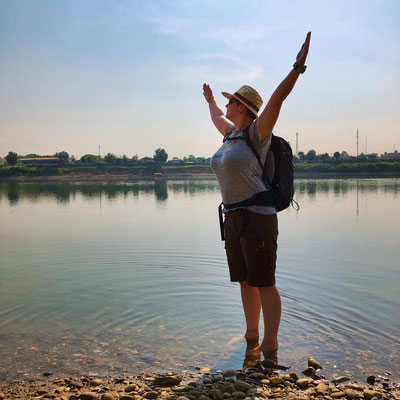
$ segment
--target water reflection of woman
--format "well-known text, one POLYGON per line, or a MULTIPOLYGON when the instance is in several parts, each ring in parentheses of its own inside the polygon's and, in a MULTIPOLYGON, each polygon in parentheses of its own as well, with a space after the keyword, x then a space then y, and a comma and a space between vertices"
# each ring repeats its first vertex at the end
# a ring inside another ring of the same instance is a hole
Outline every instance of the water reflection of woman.
MULTIPOLYGON (((257 117, 262 101, 261 97, 256 90, 249 86, 243 86, 233 94, 221 92, 228 100, 226 116, 215 100, 209 84, 203 84, 203 94, 208 103, 212 121, 217 129, 224 137, 228 134, 231 140, 225 142, 212 158, 211 165, 218 179, 224 205, 230 205, 248 199, 257 193, 269 190, 261 179, 262 171, 256 158, 244 140, 232 140, 232 138, 243 136, 245 129, 263 162, 265 162, 271 141, 271 133, 279 115, 282 104, 293 88, 300 74, 305 71, 305 63, 309 48, 311 33, 310 31, 296 58, 293 68, 273 93, 262 113, 257 117)), ((263 310, 264 328, 264 336, 261 344, 253 349, 266 355, 278 351, 278 332, 281 314, 281 302, 280 295, 275 283, 275 270, 278 229, 276 211, 274 207, 254 205, 244 208, 224 209, 225 219, 224 226, 226 251, 231 281, 240 283, 241 295, 246 324, 245 340, 258 344, 260 311, 263 310)))

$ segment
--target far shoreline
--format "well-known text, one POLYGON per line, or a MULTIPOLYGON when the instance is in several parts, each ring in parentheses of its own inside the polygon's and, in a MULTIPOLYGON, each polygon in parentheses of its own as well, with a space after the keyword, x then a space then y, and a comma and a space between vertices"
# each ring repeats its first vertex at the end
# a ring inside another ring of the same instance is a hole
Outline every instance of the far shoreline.
MULTIPOLYGON (((81 182, 94 181, 98 182, 103 181, 139 181, 148 180, 152 181, 167 180, 216 180, 214 173, 194 172, 189 173, 166 173, 140 174, 83 174, 79 173, 75 174, 29 176, 25 175, 19 176, 0 177, 0 181, 36 182, 61 181, 68 181, 81 182)), ((342 178, 353 179, 380 178, 400 178, 400 172, 382 171, 380 172, 294 172, 294 179, 344 179, 342 178)))

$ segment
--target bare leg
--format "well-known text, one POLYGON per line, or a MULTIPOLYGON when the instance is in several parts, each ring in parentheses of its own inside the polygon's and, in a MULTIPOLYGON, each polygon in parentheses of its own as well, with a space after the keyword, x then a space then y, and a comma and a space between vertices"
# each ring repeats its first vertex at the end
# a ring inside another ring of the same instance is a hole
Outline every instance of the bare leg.
POLYGON ((248 286, 247 281, 240 282, 241 288, 241 295, 242 301, 246 322, 246 332, 244 336, 247 340, 258 339, 259 335, 259 331, 258 331, 260 312, 261 308, 260 293, 257 287, 248 286))
POLYGON ((281 315, 281 300, 279 292, 275 285, 270 287, 260 287, 258 288, 262 306, 264 323, 264 338, 258 349, 264 353, 267 353, 278 349, 278 333, 281 315))

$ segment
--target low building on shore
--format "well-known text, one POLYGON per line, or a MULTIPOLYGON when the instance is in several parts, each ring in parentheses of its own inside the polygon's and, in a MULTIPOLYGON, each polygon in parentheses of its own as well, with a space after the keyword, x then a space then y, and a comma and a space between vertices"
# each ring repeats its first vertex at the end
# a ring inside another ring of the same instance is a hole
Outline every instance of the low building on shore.
POLYGON ((39 158, 22 158, 18 159, 17 164, 20 165, 40 165, 53 166, 57 166, 59 162, 58 158, 56 157, 41 157, 39 158))

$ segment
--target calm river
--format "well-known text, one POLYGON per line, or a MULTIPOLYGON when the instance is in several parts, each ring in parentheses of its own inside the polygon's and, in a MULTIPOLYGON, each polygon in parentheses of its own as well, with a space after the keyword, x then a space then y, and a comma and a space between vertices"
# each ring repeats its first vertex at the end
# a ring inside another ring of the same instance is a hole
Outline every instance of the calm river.
MULTIPOLYGON (((102 374, 133 374, 143 371, 176 371, 207 367, 212 369, 242 368, 245 346, 243 340, 231 340, 245 333, 238 285, 229 282, 223 244, 220 240, 217 213, 220 195, 216 180, 204 181, 163 181, 103 183, 55 182, 0 182, 0 380, 40 376, 44 372, 75 375, 91 372, 102 374)), ((282 295, 283 311, 280 333, 279 363, 293 366, 296 373, 305 368, 307 357, 313 356, 325 366, 324 373, 327 378, 346 374, 364 381, 366 374, 391 372, 394 380, 399 380, 400 341, 400 179, 296 179, 296 198, 302 209, 289 209, 280 213, 277 283, 282 295)))

